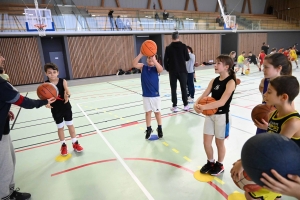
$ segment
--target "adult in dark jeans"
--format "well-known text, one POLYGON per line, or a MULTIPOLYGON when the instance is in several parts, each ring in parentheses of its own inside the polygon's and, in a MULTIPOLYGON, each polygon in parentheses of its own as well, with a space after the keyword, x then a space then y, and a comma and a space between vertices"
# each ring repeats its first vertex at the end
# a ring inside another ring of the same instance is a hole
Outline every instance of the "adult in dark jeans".
POLYGON ((262 51, 263 49, 266 55, 268 54, 269 45, 267 45, 264 41, 263 44, 261 48, 262 51))
POLYGON ((111 30, 114 31, 114 25, 113 12, 115 11, 111 10, 110 10, 108 14, 109 22, 110 20, 111 30))
POLYGON ((187 76, 186 61, 189 61, 190 58, 188 53, 187 46, 179 40, 179 34, 178 32, 174 32, 173 34, 172 32, 172 43, 168 46, 167 46, 165 50, 164 61, 164 65, 165 69, 169 72, 169 78, 171 90, 172 100, 173 105, 172 106, 171 110, 174 112, 180 111, 177 107, 177 92, 176 94, 177 86, 177 80, 179 80, 181 89, 182 96, 182 100, 184 104, 184 110, 189 110, 189 107, 187 99, 187 93, 186 88, 187 80, 187 76))

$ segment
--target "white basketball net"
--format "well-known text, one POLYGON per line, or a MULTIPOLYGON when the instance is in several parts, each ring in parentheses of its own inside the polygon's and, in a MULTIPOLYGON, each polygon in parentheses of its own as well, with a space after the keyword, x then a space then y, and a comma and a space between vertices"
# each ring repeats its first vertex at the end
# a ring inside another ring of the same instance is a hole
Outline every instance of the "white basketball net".
POLYGON ((45 32, 47 25, 43 24, 35 24, 34 26, 37 30, 39 34, 39 36, 44 37, 42 36, 46 36, 46 30, 45 32))

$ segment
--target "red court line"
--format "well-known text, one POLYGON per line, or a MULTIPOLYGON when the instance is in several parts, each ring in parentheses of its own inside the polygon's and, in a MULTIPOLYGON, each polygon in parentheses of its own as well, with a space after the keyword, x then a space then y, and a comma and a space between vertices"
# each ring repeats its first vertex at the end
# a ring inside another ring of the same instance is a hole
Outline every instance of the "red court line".
MULTIPOLYGON (((164 164, 181 169, 188 172, 192 174, 195 172, 187 168, 174 163, 169 162, 161 160, 145 158, 124 158, 124 160, 141 161, 155 162, 164 164)), ((66 173, 79 169, 85 167, 97 164, 108 162, 117 161, 117 159, 106 159, 108 160, 103 160, 89 163, 77 166, 77 167, 70 168, 66 170, 61 171, 53 174, 51 174, 51 177, 66 173)), ((206 182, 214 188, 226 199, 228 198, 228 196, 225 191, 224 191, 219 187, 217 185, 210 181, 211 182, 206 182)))
POLYGON ((106 159, 108 160, 103 160, 94 162, 81 165, 80 165, 76 167, 65 170, 52 174, 51 173, 51 177, 54 176, 56 176, 60 174, 66 173, 71 171, 76 170, 80 168, 86 167, 92 165, 102 163, 114 161, 116 161, 116 159, 106 159))
MULTIPOLYGON (((128 123, 128 125, 126 126, 119 126, 111 128, 101 130, 101 132, 108 132, 114 130, 115 130, 126 127, 131 126, 138 124, 144 123, 146 121, 144 120, 143 120, 139 122, 137 121, 132 123, 128 123)), ((16 150, 15 149, 15 153, 21 152, 29 150, 46 146, 54 144, 59 143, 59 141, 54 141, 56 142, 52 142, 40 145, 27 148, 16 150)), ((170 117, 176 115, 187 113, 185 110, 184 112, 182 112, 172 113, 165 116, 162 116, 162 118, 170 117)), ((78 137, 85 137, 97 134, 97 132, 92 132, 92 133, 81 135, 83 134, 78 134, 78 137)), ((152 120, 155 120, 155 118, 152 118, 152 120)), ((65 140, 71 140, 69 139, 71 138, 67 139, 65 140)))

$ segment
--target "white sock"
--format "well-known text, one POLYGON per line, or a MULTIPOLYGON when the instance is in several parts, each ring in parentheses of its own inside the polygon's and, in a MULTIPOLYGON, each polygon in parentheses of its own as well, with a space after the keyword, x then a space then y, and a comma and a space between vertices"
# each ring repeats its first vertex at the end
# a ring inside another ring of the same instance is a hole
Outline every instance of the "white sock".
POLYGON ((209 159, 208 158, 209 162, 214 163, 216 161, 213 159, 209 159))
POLYGON ((223 163, 218 161, 217 162, 223 165, 223 163))
POLYGON ((62 145, 65 144, 65 140, 61 141, 60 141, 62 145))
POLYGON ((76 138, 72 138, 72 143, 76 143, 77 142, 77 138, 75 137, 76 138))

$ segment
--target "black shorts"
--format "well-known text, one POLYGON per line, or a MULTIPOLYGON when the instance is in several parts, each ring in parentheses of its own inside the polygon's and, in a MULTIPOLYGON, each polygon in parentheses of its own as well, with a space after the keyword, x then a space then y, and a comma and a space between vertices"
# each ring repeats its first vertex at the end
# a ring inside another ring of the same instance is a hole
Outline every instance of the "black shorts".
POLYGON ((256 65, 257 65, 257 64, 256 60, 255 62, 250 62, 251 65, 252 63, 256 65))
POLYGON ((52 115, 57 125, 58 124, 59 124, 63 122, 64 121, 72 121, 72 112, 71 108, 67 108, 69 109, 53 110, 52 111, 52 115))

